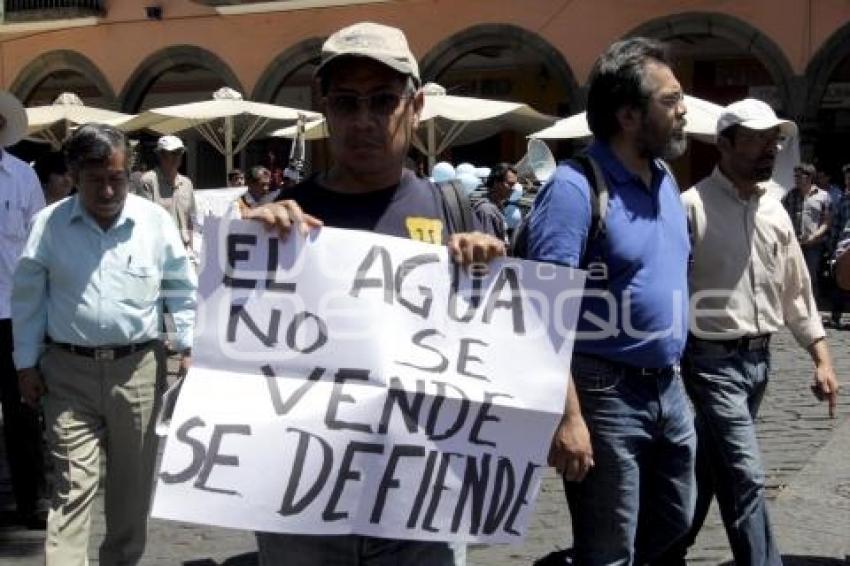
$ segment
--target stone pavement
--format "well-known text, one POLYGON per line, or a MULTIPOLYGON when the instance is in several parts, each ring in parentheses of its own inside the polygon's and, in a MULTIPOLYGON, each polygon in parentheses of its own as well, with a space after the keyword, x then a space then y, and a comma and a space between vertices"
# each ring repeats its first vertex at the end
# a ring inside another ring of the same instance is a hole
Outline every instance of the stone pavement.
MULTIPOLYGON (((850 480, 850 406, 843 398, 839 406, 839 419, 829 420, 824 405, 817 403, 808 388, 812 373, 810 360, 796 345, 787 332, 776 336, 773 347, 773 378, 762 406, 759 431, 768 477, 769 490, 777 534, 787 566, 836 566, 850 563, 850 480)), ((248 566, 256 564, 255 546, 252 534, 238 531, 152 520, 144 565, 229 566, 248 566)), ((473 566, 501 566, 530 564, 549 553, 570 546, 569 519, 559 478, 550 473, 544 480, 535 513, 524 543, 516 546, 475 546, 470 549, 468 563, 473 566)), ((43 533, 24 530, 11 525, 11 495, 4 455, 0 460, 0 566, 30 566, 43 563, 42 553, 43 533)), ((721 564, 731 559, 717 512, 713 510, 689 558, 696 564, 721 564)), ((846 385, 850 383, 850 331, 831 331, 829 338, 839 377, 846 385)), ((96 564, 96 547, 105 527, 99 506, 93 519, 92 564, 96 564)))

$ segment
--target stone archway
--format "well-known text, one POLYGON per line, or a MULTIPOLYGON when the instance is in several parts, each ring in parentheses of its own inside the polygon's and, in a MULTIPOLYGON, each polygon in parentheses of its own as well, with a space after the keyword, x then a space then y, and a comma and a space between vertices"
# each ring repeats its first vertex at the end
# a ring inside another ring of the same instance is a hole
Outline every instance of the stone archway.
POLYGON ((844 179, 841 168, 847 161, 846 147, 850 139, 850 51, 850 24, 846 24, 834 32, 810 60, 805 72, 805 84, 808 90, 802 122, 802 128, 806 135, 807 143, 803 149, 804 157, 816 163, 819 169, 830 175, 832 182, 842 186, 844 179))
MULTIPOLYGON (((534 32, 510 24, 484 24, 470 27, 439 42, 422 58, 420 66, 423 82, 438 82, 450 93, 498 100, 523 102, 546 114, 564 117, 583 108, 584 99, 573 72, 563 55, 545 39, 534 32)), ((457 163, 464 161, 490 165, 502 161, 518 161, 525 152, 527 141, 524 133, 505 131, 484 140, 463 146, 452 146, 441 158, 457 163)))
POLYGON ((423 82, 434 81, 438 82, 442 74, 461 59, 471 53, 497 47, 505 47, 516 50, 527 49, 534 53, 552 76, 547 80, 558 81, 564 86, 569 98, 568 102, 570 111, 577 111, 583 105, 578 84, 572 70, 562 54, 543 38, 535 33, 513 25, 505 24, 485 24, 474 26, 445 39, 433 47, 421 60, 420 68, 423 82))
POLYGON ((308 65, 318 64, 321 54, 321 48, 324 38, 310 38, 288 48, 274 58, 261 75, 254 88, 251 99, 262 102, 273 102, 280 88, 292 75, 308 65))
POLYGON ((836 31, 819 49, 807 66, 805 73, 806 80, 809 90, 805 111, 805 117, 815 117, 835 70, 850 56, 850 22, 836 31))
POLYGON ((777 90, 778 99, 784 112, 791 116, 798 116, 802 110, 799 104, 799 96, 796 96, 794 73, 784 53, 778 45, 764 33, 745 22, 729 15, 714 13, 693 12, 662 17, 643 24, 629 32, 625 37, 646 36, 668 41, 678 38, 699 37, 719 38, 733 44, 743 53, 749 54, 761 64, 770 76, 777 90))
POLYGON ((217 55, 200 47, 188 45, 181 45, 167 47, 148 56, 136 69, 126 83, 120 96, 122 107, 125 112, 133 113, 138 111, 150 87, 162 75, 175 67, 188 66, 204 69, 219 76, 226 85, 244 94, 241 83, 228 65, 217 55))
POLYGON ((85 56, 75 51, 69 50, 57 50, 38 56, 21 71, 10 86, 10 91, 25 103, 42 84, 52 76, 58 73, 70 71, 79 75, 92 84, 99 92, 104 102, 103 106, 108 109, 119 109, 119 102, 111 85, 97 66, 85 56))

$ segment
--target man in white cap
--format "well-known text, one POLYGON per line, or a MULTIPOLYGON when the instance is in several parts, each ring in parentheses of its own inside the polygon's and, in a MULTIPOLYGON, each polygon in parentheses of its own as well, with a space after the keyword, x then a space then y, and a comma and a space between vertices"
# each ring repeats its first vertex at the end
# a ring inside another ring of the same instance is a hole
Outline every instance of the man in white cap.
POLYGON ((38 509, 40 484, 44 483, 41 435, 37 411, 22 403, 13 356, 13 342, 10 303, 13 273, 24 245, 34 214, 45 206, 44 196, 37 176, 31 167, 4 149, 23 139, 27 130, 27 115, 21 103, 10 92, 0 91, 0 148, 0 182, 0 397, 2 401, 3 427, 14 496, 20 521, 31 528, 44 527, 44 509, 38 509))
POLYGON ((154 170, 144 173, 135 189, 136 193, 163 206, 171 215, 177 227, 184 245, 190 253, 192 249, 192 238, 197 211, 192 181, 178 172, 185 152, 185 147, 181 139, 173 135, 166 135, 159 138, 155 150, 159 164, 154 170))
MULTIPOLYGON (((467 210, 471 225, 456 221, 437 186, 403 166, 424 101, 417 62, 401 30, 373 23, 358 23, 332 34, 323 46, 321 63, 317 70, 329 132, 329 145, 335 164, 326 172, 314 175, 294 187, 281 191, 280 202, 243 211, 243 218, 252 218, 278 225, 284 232, 296 227, 304 232, 323 225, 367 231, 447 246, 450 256, 459 263, 485 262, 504 253, 504 245, 491 235, 476 232, 471 210, 467 210)), ((463 563, 464 548, 439 541, 400 540, 358 535, 306 535, 258 533, 260 564, 296 566, 347 564, 450 566, 463 563)))
MULTIPOLYGON (((830 415, 834 415, 838 386, 804 258, 791 222, 780 202, 768 195, 776 156, 784 139, 797 135, 795 123, 779 119, 766 103, 748 98, 727 106, 719 118, 716 131, 720 161, 711 174, 681 196, 689 218, 693 242, 693 266, 689 279, 692 310, 689 339, 683 360, 684 382, 695 408, 698 437, 698 503, 689 543, 693 542, 705 518, 712 496, 716 494, 734 558, 737 565, 781 565, 781 557, 771 531, 765 499, 765 473, 760 459, 755 427, 758 409, 769 379, 770 336, 786 323, 799 344, 809 352, 815 367, 811 388, 817 399, 828 401, 830 415)), ((684 563, 685 544, 671 552, 669 563, 684 563)))

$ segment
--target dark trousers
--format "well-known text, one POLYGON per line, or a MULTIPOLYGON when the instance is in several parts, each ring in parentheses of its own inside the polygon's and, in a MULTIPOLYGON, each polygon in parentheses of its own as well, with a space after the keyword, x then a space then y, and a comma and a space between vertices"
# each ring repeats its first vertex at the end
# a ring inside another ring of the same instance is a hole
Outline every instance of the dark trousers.
POLYGON ((3 428, 6 447, 6 455, 10 471, 14 496, 19 514, 25 517, 35 512, 40 492, 44 486, 44 469, 41 428, 37 411, 22 403, 12 354, 13 348, 11 319, 1 319, 0 324, 0 400, 2 400, 3 428))

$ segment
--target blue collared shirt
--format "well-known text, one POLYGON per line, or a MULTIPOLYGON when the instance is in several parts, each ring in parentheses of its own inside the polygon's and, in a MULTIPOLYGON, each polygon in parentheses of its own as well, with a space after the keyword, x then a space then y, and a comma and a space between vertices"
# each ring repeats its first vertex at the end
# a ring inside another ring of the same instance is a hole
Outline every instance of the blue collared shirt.
MULTIPOLYGON (((663 367, 679 362, 687 336, 688 306, 687 272, 690 249, 686 217, 681 203, 677 184, 660 163, 652 162, 652 179, 650 187, 623 165, 606 144, 596 142, 589 148, 589 155, 595 159, 604 173, 609 192, 604 250, 596 251, 599 242, 591 242, 587 252, 605 259, 608 278, 589 279, 582 303, 574 351, 594 355, 638 367, 663 367)), ((590 188, 585 177, 570 164, 562 164, 537 196, 529 224, 529 258, 578 268, 586 250, 591 219, 590 188)))
POLYGON ((76 195, 65 199, 43 210, 37 215, 14 276, 12 307, 15 364, 19 368, 35 367, 47 335, 54 341, 92 347, 131 344, 159 338, 161 308, 163 301, 173 316, 177 332, 176 347, 182 350, 191 346, 196 297, 197 279, 172 219, 162 207, 130 193, 116 222, 104 231, 85 210, 76 195))

